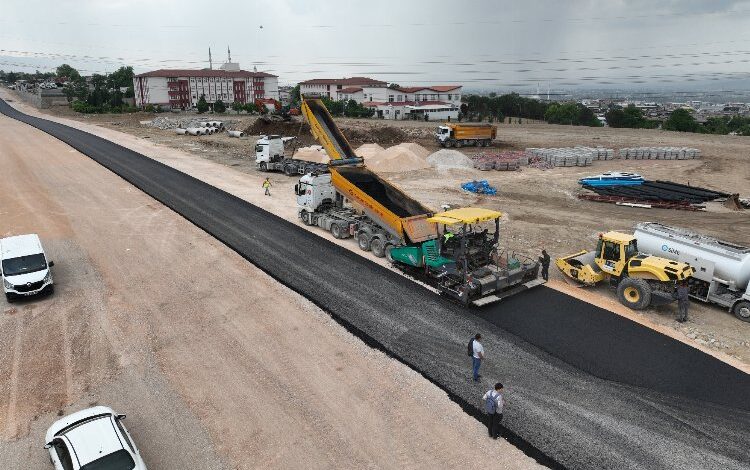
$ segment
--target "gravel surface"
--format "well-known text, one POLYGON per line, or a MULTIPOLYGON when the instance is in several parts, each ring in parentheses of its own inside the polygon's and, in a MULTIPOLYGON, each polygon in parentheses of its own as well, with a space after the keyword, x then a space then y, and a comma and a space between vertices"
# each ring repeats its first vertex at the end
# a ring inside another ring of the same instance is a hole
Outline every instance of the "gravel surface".
MULTIPOLYGON (((36 126, 66 141, 172 208, 237 251, 254 264, 321 306, 366 341, 381 347, 447 390, 468 412, 477 413, 478 397, 496 377, 507 383, 510 405, 506 418, 507 433, 533 453, 572 468, 651 468, 655 465, 664 468, 744 468, 747 464, 749 413, 739 408, 725 407, 603 380, 574 368, 492 324, 409 283, 396 274, 298 228, 243 201, 117 145, 67 127, 22 115, 2 103, 0 111, 36 126), (470 382, 464 350, 466 339, 477 330, 482 331, 489 358, 482 371, 488 380, 478 385, 470 382), (299 269, 299 257, 317 270, 299 269)), ((713 371, 725 372, 718 361, 707 360, 707 367, 698 369, 693 380, 711 383, 713 371)), ((608 370, 624 360, 591 355, 581 360, 608 370)), ((571 328, 558 332, 558 341, 585 343, 588 339, 571 328)), ((657 354, 646 364, 630 364, 634 375, 666 360, 657 354)), ((526 310, 555 310, 527 295, 526 310)), ((734 386, 747 396, 747 376, 736 372, 734 386)), ((591 309, 589 304, 574 302, 571 309, 591 309)), ((662 347, 669 349, 673 340, 659 337, 662 347)), ((617 335, 617 324, 612 325, 608 333, 617 335)), ((681 356, 670 356, 671 361, 681 361, 681 356)), ((581 358, 566 358, 572 364, 581 358)))

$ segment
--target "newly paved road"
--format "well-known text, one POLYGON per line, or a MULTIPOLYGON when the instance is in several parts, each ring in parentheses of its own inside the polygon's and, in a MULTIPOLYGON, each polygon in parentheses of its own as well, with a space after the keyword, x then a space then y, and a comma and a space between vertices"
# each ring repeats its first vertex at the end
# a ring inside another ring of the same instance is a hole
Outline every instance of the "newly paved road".
POLYGON ((747 450, 750 446, 750 377, 683 344, 579 301, 544 288, 478 312, 459 308, 386 269, 233 196, 121 146, 67 126, 24 115, 0 101, 0 112, 32 125, 68 143, 204 229, 281 282, 313 301, 373 346, 384 349, 443 388, 470 413, 477 414, 481 394, 498 378, 507 385, 506 434, 548 464, 577 468, 747 468, 750 464, 747 450), (489 357, 483 366, 484 382, 478 385, 470 382, 465 346, 468 337, 481 330, 489 357))

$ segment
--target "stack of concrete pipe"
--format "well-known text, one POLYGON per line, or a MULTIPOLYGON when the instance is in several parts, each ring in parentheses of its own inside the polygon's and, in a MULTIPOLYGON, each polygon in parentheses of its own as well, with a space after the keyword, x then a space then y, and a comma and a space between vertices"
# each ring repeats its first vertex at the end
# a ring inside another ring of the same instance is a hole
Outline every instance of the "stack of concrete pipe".
POLYGON ((696 159, 701 157, 701 152, 699 149, 682 147, 634 147, 632 148, 623 148, 619 150, 619 154, 620 158, 628 159, 667 160, 673 160, 696 159))

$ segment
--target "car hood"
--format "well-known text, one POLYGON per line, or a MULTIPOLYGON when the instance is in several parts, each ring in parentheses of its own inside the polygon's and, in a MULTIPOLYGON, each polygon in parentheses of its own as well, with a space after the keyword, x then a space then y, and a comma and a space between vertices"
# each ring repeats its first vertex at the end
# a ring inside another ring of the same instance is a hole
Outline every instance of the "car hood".
POLYGON ((24 285, 28 283, 32 283, 42 281, 46 276, 49 270, 50 269, 44 269, 39 271, 12 276, 6 276, 5 279, 9 282, 14 285, 24 285))

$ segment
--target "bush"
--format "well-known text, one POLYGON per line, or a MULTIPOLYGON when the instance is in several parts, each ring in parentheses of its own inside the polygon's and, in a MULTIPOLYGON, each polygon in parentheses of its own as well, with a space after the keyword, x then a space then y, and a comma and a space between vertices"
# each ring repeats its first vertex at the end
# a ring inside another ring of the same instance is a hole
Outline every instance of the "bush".
POLYGON ((197 110, 200 115, 200 113, 204 113, 209 110, 209 106, 205 98, 205 95, 202 94, 199 99, 197 105, 197 110))
POLYGON ((155 108, 153 104, 149 104, 145 106, 144 111, 147 112, 151 113, 155 112, 155 108))
POLYGON ((226 106, 223 102, 223 101, 219 99, 214 102, 213 107, 213 111, 217 113, 224 113, 226 110, 226 106))
POLYGON ((685 132, 699 132, 699 124, 688 110, 684 109, 677 109, 671 113, 668 119, 664 123, 663 128, 666 130, 685 132))

